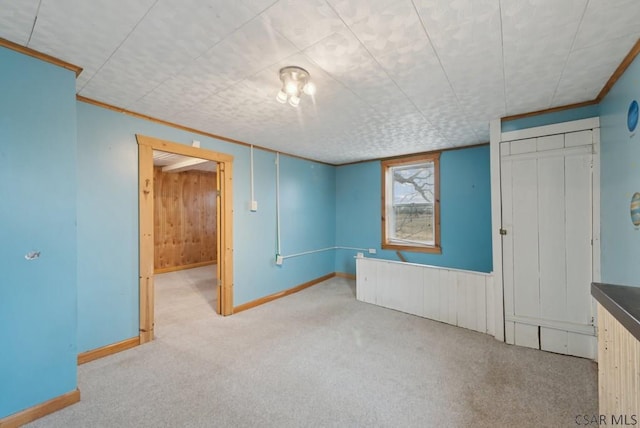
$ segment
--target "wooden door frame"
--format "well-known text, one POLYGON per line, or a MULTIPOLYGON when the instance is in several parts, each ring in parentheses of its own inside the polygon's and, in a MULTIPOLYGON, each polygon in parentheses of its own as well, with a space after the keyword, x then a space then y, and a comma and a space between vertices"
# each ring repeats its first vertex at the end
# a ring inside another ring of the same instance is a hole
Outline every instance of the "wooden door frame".
POLYGON ((217 249, 217 312, 222 315, 231 315, 233 311, 233 250, 232 227, 233 214, 232 193, 233 156, 212 151, 163 140, 157 138, 136 134, 136 139, 138 144, 139 166, 138 176, 139 184, 139 305, 140 344, 152 341, 154 337, 154 221, 153 149, 180 155, 200 158, 217 162, 217 178, 218 188, 216 208, 217 216, 217 231, 216 235, 217 249))
POLYGON ((505 342, 505 327, 502 236, 500 232, 502 225, 501 165, 500 152, 500 144, 505 141, 533 138, 556 134, 562 134, 590 129, 594 131, 593 136, 594 151, 593 182, 592 194, 593 198, 592 229, 593 243, 592 252, 593 262, 593 281, 600 282, 600 124, 599 117, 578 120, 522 129, 514 131, 502 132, 500 119, 496 119, 490 122, 490 161, 491 183, 492 233, 494 299, 495 329, 495 339, 505 342))

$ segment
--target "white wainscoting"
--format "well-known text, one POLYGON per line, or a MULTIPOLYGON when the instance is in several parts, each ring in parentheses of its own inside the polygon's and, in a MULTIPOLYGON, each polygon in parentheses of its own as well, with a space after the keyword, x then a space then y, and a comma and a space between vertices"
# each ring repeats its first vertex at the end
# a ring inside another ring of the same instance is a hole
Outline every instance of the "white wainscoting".
POLYGON ((368 258, 356 258, 356 299, 361 301, 484 333, 495 335, 495 319, 493 279, 492 274, 368 258))

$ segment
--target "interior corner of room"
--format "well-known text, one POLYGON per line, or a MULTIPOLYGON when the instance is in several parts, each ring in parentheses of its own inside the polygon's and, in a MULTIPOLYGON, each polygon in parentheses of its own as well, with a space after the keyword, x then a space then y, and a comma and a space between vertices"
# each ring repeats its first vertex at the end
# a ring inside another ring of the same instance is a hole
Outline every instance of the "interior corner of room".
MULTIPOLYGON (((394 119, 398 128, 371 127, 391 140, 405 128, 420 138, 451 132, 423 150, 384 152, 381 139, 360 159, 350 150, 327 152, 305 135, 322 116, 322 82, 338 81, 347 94, 332 93, 346 119, 361 101, 375 123, 385 123, 367 92, 320 58, 322 38, 301 49, 273 34, 288 54, 236 87, 257 97, 252 119, 234 104, 232 114, 256 122, 244 134, 219 115, 214 123, 229 134, 219 135, 209 128, 208 113, 187 106, 159 119, 151 103, 117 104, 127 88, 104 94, 101 100, 86 96, 100 80, 98 65, 62 61, 61 46, 40 42, 44 52, 31 49, 28 40, 0 41, 0 157, 6 167, 0 168, 0 191, 0 272, 0 427, 44 424, 81 426, 91 404, 75 413, 63 413, 84 401, 83 381, 94 401, 105 384, 90 384, 90 378, 113 374, 126 390, 127 371, 116 372, 114 360, 142 372, 145 357, 157 367, 168 367, 180 358, 188 368, 163 377, 178 386, 187 378, 211 395, 203 377, 229 387, 233 380, 212 375, 205 367, 242 369, 238 389, 225 398, 219 421, 231 424, 239 397, 254 386, 257 395, 278 384, 277 398, 308 383, 339 424, 389 424, 388 415, 375 413, 351 381, 369 363, 378 374, 362 384, 394 392, 412 403, 405 390, 385 377, 385 367, 428 395, 447 382, 439 376, 452 372, 450 383, 430 406, 407 407, 400 420, 405 425, 419 425, 409 414, 419 407, 421 417, 445 422, 437 407, 451 405, 457 427, 483 415, 495 424, 527 417, 527 405, 545 407, 553 394, 536 380, 556 372, 574 376, 574 383, 552 387, 566 399, 566 423, 592 422, 592 415, 610 422, 640 420, 640 314, 634 304, 640 301, 640 185, 638 119, 640 30, 606 41, 618 54, 616 68, 593 68, 604 80, 591 99, 567 98, 565 104, 527 111, 526 88, 520 91, 521 107, 488 117, 472 117, 435 129, 436 109, 420 127, 413 122, 420 107, 414 98, 394 119), (273 67, 294 54, 316 58, 308 67, 318 83, 317 106, 298 90, 296 102, 282 105, 263 86, 273 67), (415 177, 385 175, 385 164, 437 152, 437 176, 423 178, 434 190, 420 189, 415 177), (257 129, 280 108, 299 109, 306 103, 313 113, 296 110, 278 124, 282 141, 263 139, 257 129), (429 237, 387 239, 389 230, 427 217, 429 237), (462 378, 470 368, 481 369, 487 397, 468 392, 462 378), (475 137, 461 145, 443 144, 467 127, 475 137), (343 379, 313 377, 326 363, 343 379), (384 191, 399 183, 410 186, 418 196, 384 191), (396 347, 408 353, 391 364, 386 359, 396 347), (525 385, 504 374, 510 367, 531 385, 525 385), (270 364, 283 372, 299 374, 298 380, 267 370, 270 364), (338 413, 331 391, 349 408, 338 413), (518 391, 509 401, 502 394, 511 387, 518 391), (419 377, 401 371, 419 366, 419 377), (251 369, 261 370, 260 379, 251 379, 251 369), (434 358, 429 367, 420 364, 423 358, 434 358), (196 343, 207 340, 206 354, 196 343), (165 345, 168 353, 151 355, 165 345)), ((286 404, 276 403, 270 421, 248 409, 243 423, 302 423, 286 404)), ((324 35, 339 40, 359 34, 357 18, 337 4, 325 12, 354 31, 324 35)), ((356 37, 352 43, 368 47, 359 53, 393 76, 393 58, 356 37)), ((338 136, 329 126, 322 128, 327 143, 347 145, 368 127, 359 121, 354 131, 338 136)), ((242 16, 261 16, 254 1, 230 7, 242 16)), ((111 420, 136 424, 127 403, 117 402, 124 410, 111 420)), ((395 78, 393 97, 411 99, 395 78)), ((407 16, 428 16, 413 0, 407 16)), ((397 415, 388 401, 375 400, 376 405, 397 415)), ((552 94, 572 86, 561 78, 552 94)), ((208 410, 202 410, 193 420, 204 423, 208 410)), ((282 5, 280 0, 265 9, 269 15, 282 5)), ((444 70, 452 58, 444 56, 437 61, 444 70)), ((455 74, 440 82, 457 86, 455 74)), ((212 86, 234 81, 226 74, 212 86)), ((180 101, 199 99, 194 91, 180 101)), ((555 422, 565 417, 550 409, 555 422)), ((568 55, 566 70, 576 70, 568 55)), ((305 398, 300 408, 314 410, 305 398)))

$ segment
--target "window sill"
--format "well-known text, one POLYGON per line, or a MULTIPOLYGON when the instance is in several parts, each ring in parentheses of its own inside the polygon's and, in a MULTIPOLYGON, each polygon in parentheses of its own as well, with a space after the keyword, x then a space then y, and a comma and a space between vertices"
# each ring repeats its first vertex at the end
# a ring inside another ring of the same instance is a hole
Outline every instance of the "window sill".
POLYGON ((394 244, 383 243, 381 246, 382 249, 395 250, 411 252, 417 252, 437 254, 443 253, 441 247, 435 246, 410 246, 406 245, 394 244))

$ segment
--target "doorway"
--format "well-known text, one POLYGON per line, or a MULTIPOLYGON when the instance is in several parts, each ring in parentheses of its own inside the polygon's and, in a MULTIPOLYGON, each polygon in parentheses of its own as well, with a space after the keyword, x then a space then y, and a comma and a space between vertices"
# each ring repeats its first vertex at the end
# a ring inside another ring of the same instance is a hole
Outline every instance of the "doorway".
POLYGON ((141 135, 136 135, 139 151, 139 257, 140 343, 152 341, 154 337, 154 231, 154 171, 153 150, 217 162, 216 187, 216 261, 217 295, 216 312, 222 315, 231 315, 233 306, 233 276, 232 205, 232 156, 204 149, 184 145, 141 135))
POLYGON ((217 307, 216 246, 216 205, 217 193, 216 176, 217 164, 213 161, 154 150, 154 296, 154 334, 157 339, 172 331, 182 323, 208 318, 217 307))

